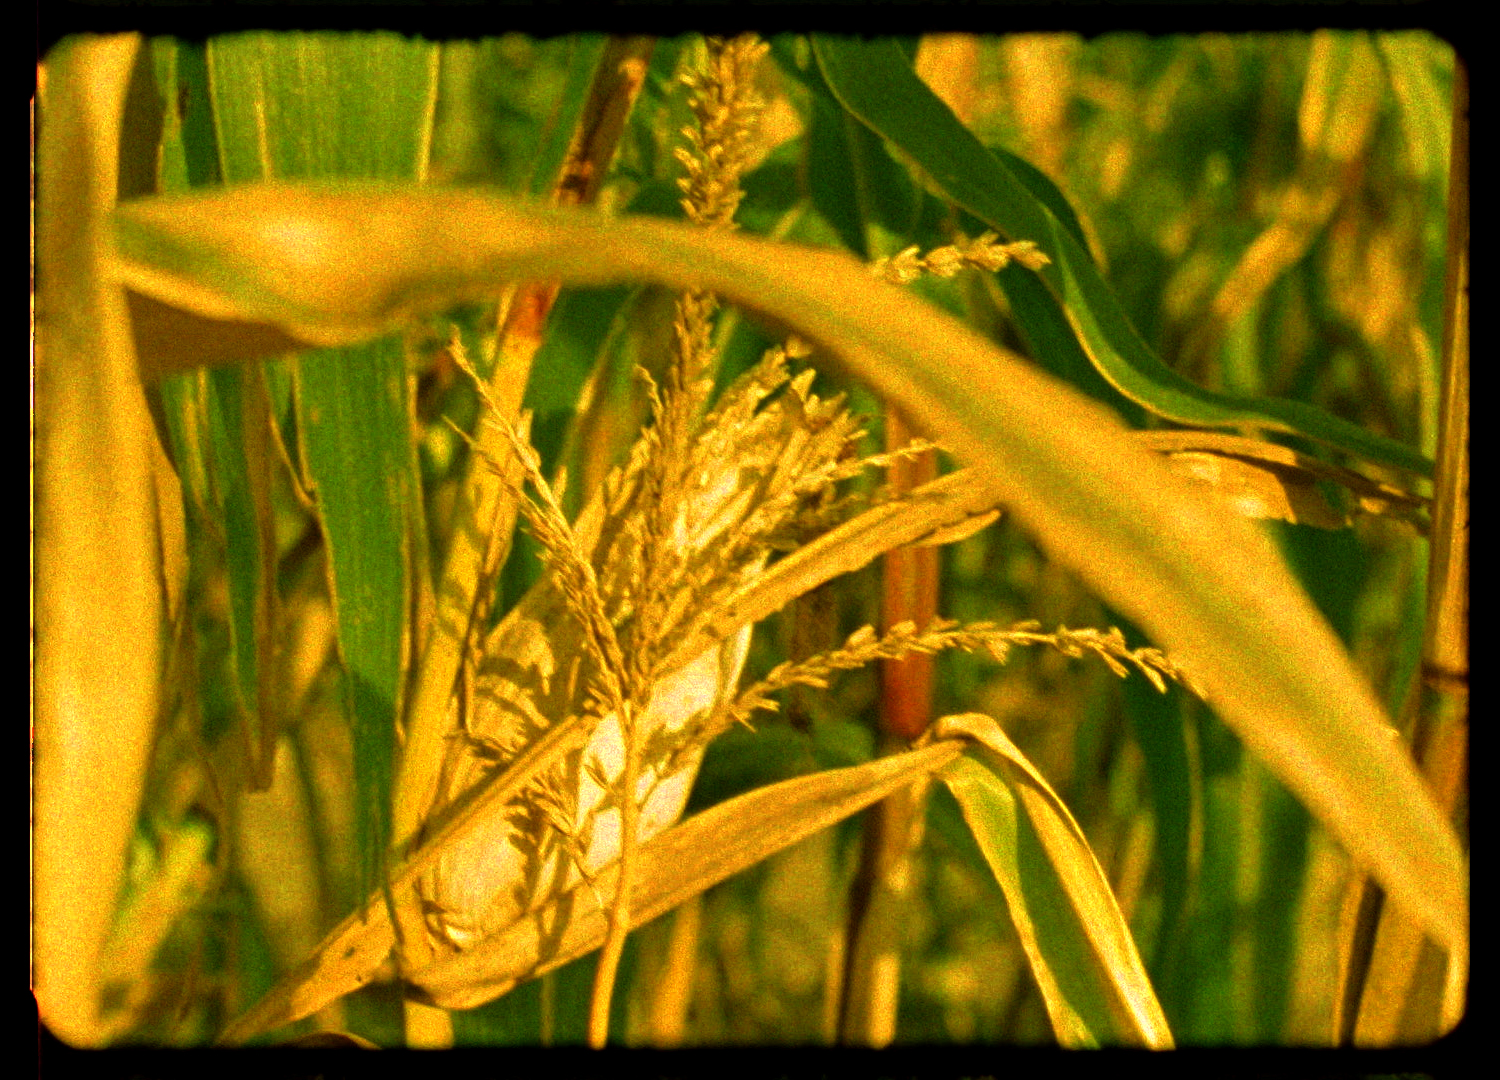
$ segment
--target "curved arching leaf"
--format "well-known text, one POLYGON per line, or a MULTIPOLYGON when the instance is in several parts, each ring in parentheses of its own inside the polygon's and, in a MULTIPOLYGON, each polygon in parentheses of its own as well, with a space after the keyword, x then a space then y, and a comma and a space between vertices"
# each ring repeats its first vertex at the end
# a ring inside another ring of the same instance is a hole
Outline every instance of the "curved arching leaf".
POLYGON ((1057 794, 993 719, 980 713, 944 717, 933 726, 935 737, 968 736, 977 745, 939 772, 957 802, 999 884, 1060 1042, 1065 1046, 1137 1045, 1157 1049, 1172 1048, 1172 1035, 1106 877, 1076 820, 1057 794))
MULTIPOLYGON (((1095 367, 1120 393, 1166 419, 1204 426, 1254 425, 1313 439, 1353 455, 1430 477, 1433 463, 1413 448, 1371 432, 1301 401, 1267 397, 1241 398, 1199 387, 1167 366, 1138 334, 1070 223, 1053 209, 1064 202, 1060 194, 1045 200, 1034 193, 1051 184, 1038 174, 1019 177, 1008 160, 987 150, 920 78, 894 41, 815 36, 812 47, 827 83, 848 111, 911 158, 944 196, 1011 240, 1033 240, 1053 261, 1039 273, 1049 295, 1013 297, 1013 303, 1057 304, 1095 367)), ((1017 307, 1024 322, 1028 313, 1017 307)))
POLYGON ((118 272, 127 286, 200 313, 278 323, 315 344, 355 341, 509 280, 554 278, 579 284, 650 278, 674 288, 705 287, 794 328, 869 381, 980 471, 982 481, 1050 551, 1173 654, 1222 717, 1426 929, 1451 950, 1467 947, 1467 873, 1459 843, 1339 642, 1302 592, 1265 535, 1223 512, 1140 447, 1112 415, 924 302, 876 281, 850 257, 731 235, 707 235, 670 223, 528 207, 474 192, 409 189, 322 190, 261 185, 214 195, 138 202, 117 211, 118 272))

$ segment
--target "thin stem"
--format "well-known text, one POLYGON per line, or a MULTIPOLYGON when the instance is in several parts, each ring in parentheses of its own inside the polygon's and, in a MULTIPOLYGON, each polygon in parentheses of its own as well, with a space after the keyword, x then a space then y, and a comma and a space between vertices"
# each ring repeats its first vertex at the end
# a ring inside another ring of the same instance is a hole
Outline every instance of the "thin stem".
MULTIPOLYGON (((926 801, 926 783, 918 783, 894 793, 867 811, 860 866, 852 886, 837 1038, 841 1045, 884 1047, 895 1038, 903 926, 902 911, 910 901, 913 883, 915 853, 921 842, 926 801)), ((905 748, 905 741, 887 738, 882 749, 889 754, 905 748)))
MULTIPOLYGON (((838 1036, 840 1043, 882 1046, 894 1038, 900 962, 899 921, 893 917, 909 875, 918 837, 911 823, 923 811, 919 794, 902 790, 871 808, 865 815, 860 865, 851 887, 838 1036)), ((880 722, 887 752, 900 751, 930 725, 934 656, 916 653, 882 660, 880 722)), ((926 627, 936 618, 940 572, 937 548, 905 546, 885 555, 883 569, 882 620, 886 629, 911 621, 926 627)), ((887 475, 893 491, 902 494, 937 477, 936 453, 929 451, 914 459, 893 462, 887 475)), ((914 434, 896 409, 886 408, 886 449, 893 452, 911 441, 914 434)))
MULTIPOLYGON (((882 620, 886 630, 907 621, 926 627, 936 619, 940 580, 939 549, 932 546, 905 546, 889 552, 884 558, 882 620)), ((934 661, 932 655, 915 655, 883 661, 881 673, 882 695, 880 714, 882 731, 896 738, 910 741, 920 737, 930 723, 934 661)), ((929 451, 913 459, 892 461, 887 474, 890 488, 899 495, 937 478, 936 452, 929 451)), ((898 411, 889 407, 886 412, 886 451, 896 451, 911 441, 914 434, 898 411)))
POLYGON ((540 977, 540 1044, 544 1047, 549 1047, 553 1044, 555 1036, 556 990, 557 974, 550 971, 540 977))
MULTIPOLYGON (((1438 801, 1467 843, 1469 408, 1468 284, 1469 270, 1468 74, 1460 60, 1455 73, 1449 191, 1442 399, 1430 535, 1426 616, 1420 674, 1409 688, 1401 723, 1413 756, 1438 801)), ((1333 1035, 1339 1045, 1383 1045, 1430 1041, 1452 1028, 1462 1014, 1468 955, 1444 955, 1404 914, 1385 902, 1385 893, 1373 879, 1364 877, 1351 886, 1341 968, 1341 991, 1333 1035)))
POLYGON ((610 1009, 618 968, 630 927, 630 898, 634 885, 639 809, 635 796, 639 766, 639 752, 631 709, 627 708, 621 718, 622 737, 625 747, 625 760, 621 778, 621 850, 618 880, 614 899, 610 907, 607 934, 597 966, 591 995, 588 1026, 588 1041, 591 1048, 602 1049, 607 1043, 610 1009))
POLYGON ((646 1040, 651 1046, 664 1048, 683 1044, 688 1010, 692 992, 695 958, 702 914, 702 899, 700 893, 680 905, 671 918, 670 929, 660 970, 652 983, 646 1030, 646 1040))

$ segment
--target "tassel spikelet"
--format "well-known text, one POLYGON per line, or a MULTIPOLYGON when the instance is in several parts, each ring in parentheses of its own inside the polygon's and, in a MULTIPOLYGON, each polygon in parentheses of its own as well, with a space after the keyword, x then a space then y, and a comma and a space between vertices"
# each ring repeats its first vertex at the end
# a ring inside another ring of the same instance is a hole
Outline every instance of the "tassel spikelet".
MULTIPOLYGON (((764 567, 773 533, 786 529, 812 491, 828 486, 858 429, 837 404, 820 402, 801 380, 787 393, 786 350, 776 350, 724 394, 718 409, 705 417, 716 361, 710 342, 716 299, 696 290, 677 301, 673 352, 664 387, 646 380, 653 419, 624 466, 612 473, 576 523, 565 522, 528 446, 507 431, 534 495, 521 500, 528 525, 542 547, 549 575, 488 635, 477 675, 472 715, 456 717, 433 814, 437 814, 554 725, 581 717, 592 732, 588 744, 443 857, 421 887, 435 941, 457 948, 545 907, 549 900, 619 858, 622 850, 667 827, 680 815, 702 751, 682 754, 680 733, 695 715, 708 712, 736 685, 748 643, 748 628, 672 672, 661 668, 674 645, 704 624, 716 605, 764 567)), ((685 77, 695 124, 684 130, 682 192, 688 218, 707 228, 731 228, 761 103, 753 91, 754 68, 768 46, 750 37, 708 41, 704 68, 685 77)))
POLYGON ((954 244, 934 249, 924 256, 920 255, 918 246, 909 247, 892 257, 878 260, 871 265, 871 275, 893 284, 903 285, 916 280, 926 273, 949 279, 968 267, 996 273, 1014 261, 1032 271, 1038 271, 1052 261, 1032 241, 1024 240, 999 244, 997 233, 987 231, 975 240, 960 237, 954 244))
POLYGON ((543 778, 488 825, 447 851, 422 884, 429 925, 439 941, 458 948, 544 907, 551 897, 595 875, 619 855, 620 819, 617 781, 625 753, 619 711, 631 708, 642 761, 636 786, 642 841, 678 818, 706 742, 702 721, 732 697, 748 644, 748 628, 673 672, 660 669, 676 645, 697 632, 756 574, 826 489, 860 470, 886 463, 893 455, 851 459, 849 452, 862 433, 840 400, 824 401, 786 370, 786 350, 776 349, 725 391, 716 410, 699 420, 682 450, 677 511, 665 524, 646 486, 658 443, 644 435, 625 465, 614 471, 575 524, 564 521, 528 446, 516 441, 532 491, 523 500, 525 519, 542 547, 548 574, 484 640, 470 717, 456 717, 444 767, 437 813, 558 723, 582 714, 594 731, 587 747, 543 778), (655 535, 669 538, 649 560, 642 557, 655 535))

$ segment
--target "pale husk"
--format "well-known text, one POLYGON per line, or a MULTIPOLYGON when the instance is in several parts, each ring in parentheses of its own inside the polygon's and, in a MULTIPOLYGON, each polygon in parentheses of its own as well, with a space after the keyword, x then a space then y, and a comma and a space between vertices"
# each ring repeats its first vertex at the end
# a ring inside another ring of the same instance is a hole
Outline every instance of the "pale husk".
MULTIPOLYGON (((707 642, 690 659, 657 676, 633 726, 643 752, 636 790, 639 844, 679 820, 701 760, 706 736, 701 723, 734 693, 743 667, 752 627, 745 625, 720 638, 705 632, 721 601, 740 590, 766 565, 771 534, 785 528, 826 483, 817 477, 850 471, 837 457, 858 432, 839 401, 825 402, 807 392, 810 372, 770 403, 755 407, 787 381, 783 355, 775 355, 727 392, 719 408, 701 421, 693 442, 689 485, 669 534, 682 559, 668 606, 670 617, 654 639, 659 656, 670 656, 677 642, 707 642)), ((459 951, 548 907, 553 900, 619 860, 621 817, 615 793, 625 762, 619 719, 611 710, 594 721, 587 745, 447 849, 418 887, 438 952, 459 951)), ((433 818, 559 722, 600 709, 591 690, 601 672, 568 597, 552 575, 540 581, 486 638, 467 718, 455 711, 433 818)), ((650 449, 643 443, 597 495, 572 529, 576 544, 595 570, 606 609, 617 628, 627 624, 643 587, 633 555, 646 510, 640 480, 650 449)))

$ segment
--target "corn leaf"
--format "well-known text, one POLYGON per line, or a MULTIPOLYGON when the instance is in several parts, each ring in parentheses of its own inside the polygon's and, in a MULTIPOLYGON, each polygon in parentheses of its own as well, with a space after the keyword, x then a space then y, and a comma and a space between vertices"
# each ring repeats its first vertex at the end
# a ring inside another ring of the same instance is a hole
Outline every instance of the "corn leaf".
POLYGON ((797 549, 767 568, 725 604, 723 614, 709 621, 703 631, 678 645, 669 667, 685 662, 716 641, 725 640, 744 626, 754 624, 804 594, 838 576, 863 568, 876 558, 907 543, 934 544, 953 542, 991 523, 998 516, 993 497, 973 473, 966 470, 947 475, 904 494, 901 498, 874 506, 797 549))
MULTIPOLYGON (((1417 451, 1300 402, 1285 399, 1237 397, 1200 388, 1170 369, 1141 338, 1076 235, 997 156, 989 152, 918 77, 895 41, 816 36, 812 45, 825 79, 848 111, 911 158, 944 196, 1011 240, 1032 240, 1053 260, 1039 275, 1096 368, 1119 392, 1165 419, 1204 426, 1254 425, 1311 438, 1351 454, 1430 477, 1433 463, 1417 451)), ((1013 296, 1023 320, 1027 311, 1019 302, 1045 303, 1044 296, 1013 296)))
MULTIPOLYGON (((205 377, 167 378, 162 382, 162 398, 174 454, 185 477, 191 506, 216 509, 213 518, 224 526, 212 530, 223 549, 229 604, 233 707, 242 733, 251 786, 260 791, 270 787, 274 752, 280 725, 273 652, 279 600, 275 585, 276 552, 271 500, 273 470, 270 403, 265 369, 225 368, 209 371, 205 377)), ((163 126, 155 186, 162 192, 179 192, 218 181, 218 144, 211 113, 205 47, 163 39, 151 43, 154 74, 163 109, 163 126)), ((151 359, 146 368, 160 373, 159 358, 151 359)), ((194 554, 201 564, 206 552, 195 544, 194 554)), ((131 315, 152 317, 136 306, 131 315)))
MULTIPOLYGON (((968 523, 986 505, 984 489, 974 483, 972 474, 961 472, 920 488, 899 502, 879 505, 784 559, 725 606, 733 615, 710 625, 704 633, 685 642, 666 666, 674 670, 817 584, 867 564, 890 547, 954 528, 952 522, 968 523)), ((372 896, 366 910, 347 920, 326 939, 312 957, 235 1025, 227 1037, 233 1041, 304 1016, 364 983, 394 939, 377 896, 372 896)), ((513 775, 518 768, 527 776, 550 766, 587 734, 559 728, 528 758, 466 795, 461 806, 429 827, 427 842, 392 874, 392 889, 400 891, 432 862, 468 839, 521 782, 513 775)), ((501 651, 525 667, 536 666, 539 637, 521 639, 521 646, 501 651)), ((555 624, 561 613, 554 612, 545 622, 555 624)), ((978 514, 978 521, 988 521, 993 512, 978 514)))
POLYGON ((1220 433, 1200 431, 1145 431, 1137 433, 1137 441, 1163 454, 1173 470, 1214 490, 1229 506, 1246 517, 1280 520, 1333 530, 1349 525, 1352 512, 1403 519, 1425 535, 1431 500, 1398 487, 1319 460, 1274 443, 1220 433), (1336 503, 1319 485, 1328 485, 1338 496, 1336 503))
MULTIPOLYGON (((231 1045, 314 1013, 330 1002, 370 982, 397 939, 381 890, 375 891, 363 905, 331 930, 302 964, 288 974, 263 998, 229 1025, 218 1039, 231 1045)), ((468 792, 436 820, 427 822, 427 841, 408 855, 390 872, 389 889, 396 895, 413 886, 455 840, 514 797, 535 778, 587 742, 590 730, 580 722, 558 724, 508 765, 506 769, 468 792)))
POLYGON ((271 476, 269 413, 263 377, 259 370, 227 367, 210 371, 205 395, 207 419, 204 432, 210 451, 210 466, 217 503, 217 520, 222 521, 229 600, 229 624, 236 695, 255 790, 265 790, 271 783, 273 754, 279 729, 273 655, 275 647, 275 542, 270 498, 271 476))
POLYGON ((1000 886, 1060 1043, 1073 1048, 1118 1044, 1164 1049, 1173 1046, 1170 1031, 1106 878, 1076 821, 1058 796, 991 718, 976 713, 941 719, 934 727, 937 737, 969 735, 978 747, 947 765, 939 775, 951 791, 1000 886))
MULTIPOLYGON (((296 397, 301 451, 317 494, 318 512, 330 558, 330 580, 355 741, 358 841, 365 886, 372 883, 388 838, 408 601, 408 523, 416 483, 407 420, 405 354, 399 341, 388 339, 346 349, 310 352, 297 360, 296 397)), ((314 178, 346 177, 416 179, 425 172, 437 80, 437 47, 391 34, 244 34, 215 40, 208 45, 208 71, 223 179, 230 184, 271 177, 314 178)))
POLYGON ((1444 76, 1451 78, 1451 72, 1441 71, 1443 50, 1439 41, 1427 32, 1375 33, 1374 40, 1398 105, 1405 145, 1413 173, 1424 178, 1443 178, 1450 158, 1451 120, 1448 103, 1451 87, 1443 86, 1444 76))
POLYGON ((39 1015, 57 1037, 77 1045, 95 1045, 105 1036, 99 1015, 101 951, 110 932, 147 769, 159 704, 164 584, 155 471, 165 466, 136 366, 123 291, 108 278, 109 216, 116 198, 118 145, 126 84, 137 58, 138 39, 118 36, 67 40, 48 55, 36 168, 48 181, 38 186, 36 249, 34 637, 33 967, 39 1015))
MULTIPOLYGON (((866 807, 953 760, 963 747, 956 739, 845 769, 829 770, 767 786, 721 803, 656 836, 640 848, 630 908, 633 926, 643 925, 706 889, 866 807)), ((472 1008, 501 995, 518 983, 599 948, 606 934, 607 914, 599 899, 613 895, 617 863, 604 871, 592 885, 584 883, 537 914, 467 950, 411 974, 411 980, 434 1003, 450 1009, 472 1008)))

